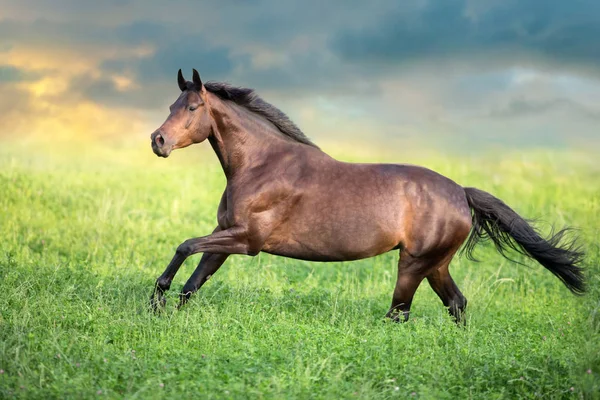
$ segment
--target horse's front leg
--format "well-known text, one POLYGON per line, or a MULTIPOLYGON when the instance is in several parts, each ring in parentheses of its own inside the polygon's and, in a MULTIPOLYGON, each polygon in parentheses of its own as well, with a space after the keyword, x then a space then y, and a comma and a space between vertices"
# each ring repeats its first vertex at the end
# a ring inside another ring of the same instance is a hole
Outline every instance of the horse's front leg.
POLYGON ((255 241, 250 240, 250 236, 244 227, 234 226, 224 230, 217 230, 210 235, 198 238, 189 239, 179 245, 173 258, 163 273, 157 280, 156 285, 151 298, 151 306, 156 310, 167 302, 163 293, 168 290, 175 275, 183 263, 189 256, 202 252, 220 255, 238 254, 255 255, 260 251, 260 245, 255 241))
POLYGON ((199 290, 202 286, 223 264, 230 254, 224 254, 204 253, 200 262, 194 272, 183 287, 180 294, 180 302, 177 308, 180 308, 188 301, 192 294, 199 290))

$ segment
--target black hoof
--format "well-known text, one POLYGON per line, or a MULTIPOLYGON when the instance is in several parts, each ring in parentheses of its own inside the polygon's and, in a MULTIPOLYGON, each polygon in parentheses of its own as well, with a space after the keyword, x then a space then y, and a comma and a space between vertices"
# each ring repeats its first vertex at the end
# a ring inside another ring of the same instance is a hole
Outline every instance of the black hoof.
POLYGON ((153 295, 150 300, 150 306, 153 312, 158 313, 164 310, 164 309, 166 305, 166 299, 164 296, 160 295, 153 295))
POLYGON ((465 327, 467 326, 467 322, 464 313, 460 313, 459 315, 452 315, 453 319, 457 326, 461 327, 465 327))
POLYGON ((187 303, 192 294, 193 293, 188 291, 188 292, 183 293, 185 292, 180 293, 179 298, 180 296, 180 300, 178 305, 177 308, 180 309, 187 303))
POLYGON ((392 321, 398 323, 403 323, 408 321, 409 317, 410 311, 406 311, 394 310, 386 314, 386 318, 388 318, 392 321))

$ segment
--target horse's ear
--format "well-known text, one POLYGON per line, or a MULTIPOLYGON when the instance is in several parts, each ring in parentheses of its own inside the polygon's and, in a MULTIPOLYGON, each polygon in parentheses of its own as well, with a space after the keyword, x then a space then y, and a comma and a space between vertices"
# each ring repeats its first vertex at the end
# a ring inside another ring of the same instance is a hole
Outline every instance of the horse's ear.
POLYGON ((178 74, 178 85, 180 89, 182 92, 186 90, 187 88, 187 84, 185 79, 183 76, 181 69, 179 69, 178 74))
POLYGON ((200 91, 202 88, 202 82, 199 75, 198 71, 195 69, 193 69, 193 79, 194 89, 198 91, 200 91))

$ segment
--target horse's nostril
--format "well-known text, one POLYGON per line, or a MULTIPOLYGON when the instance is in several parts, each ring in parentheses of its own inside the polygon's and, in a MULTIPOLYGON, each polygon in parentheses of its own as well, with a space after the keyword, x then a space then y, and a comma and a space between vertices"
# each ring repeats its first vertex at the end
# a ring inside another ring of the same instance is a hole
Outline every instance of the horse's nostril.
POLYGON ((161 134, 157 134, 155 138, 155 141, 158 146, 163 146, 164 144, 164 139, 161 134))

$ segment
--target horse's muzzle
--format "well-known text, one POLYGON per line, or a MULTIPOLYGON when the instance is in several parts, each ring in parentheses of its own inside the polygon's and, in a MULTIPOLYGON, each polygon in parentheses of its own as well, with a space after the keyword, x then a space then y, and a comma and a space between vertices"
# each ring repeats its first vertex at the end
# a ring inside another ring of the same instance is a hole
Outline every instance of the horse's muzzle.
POLYGON ((170 154, 172 146, 165 143, 165 140, 160 131, 155 131, 151 136, 151 144, 153 152, 158 156, 166 158, 170 154))

